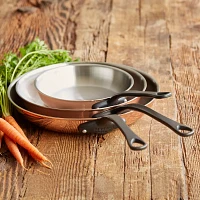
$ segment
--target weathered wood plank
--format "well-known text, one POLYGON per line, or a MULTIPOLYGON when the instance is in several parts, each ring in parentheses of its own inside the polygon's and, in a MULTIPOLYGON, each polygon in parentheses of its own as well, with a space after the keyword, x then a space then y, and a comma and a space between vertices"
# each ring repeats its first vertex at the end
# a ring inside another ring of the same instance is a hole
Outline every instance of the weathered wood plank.
MULTIPOLYGON (((72 6, 75 2, 65 1, 55 1, 55 3, 52 1, 18 1, 17 3, 13 3, 9 10, 6 4, 2 4, 2 10, 8 10, 5 14, 0 14, 1 18, 0 21, 2 26, 0 32, 1 43, 1 47, 0 53, 2 54, 9 51, 15 51, 21 46, 38 37, 43 40, 45 40, 52 49, 59 48, 63 47, 64 36, 69 18, 70 12, 72 12, 72 6)), ((76 1, 77 4, 81 5, 83 1, 79 0, 81 1, 76 1)))
POLYGON ((63 48, 68 49, 83 60, 98 61, 105 61, 130 65, 143 70, 155 77, 163 91, 169 91, 173 92, 173 98, 155 101, 154 109, 169 117, 195 128, 196 135, 182 140, 170 130, 159 123, 145 116, 130 128, 149 143, 149 148, 141 152, 134 152, 129 149, 123 136, 118 130, 99 138, 92 136, 66 135, 42 130, 29 124, 23 125, 28 122, 18 118, 21 124, 31 140, 41 151, 51 159, 55 167, 50 171, 40 167, 30 159, 26 157, 26 152, 22 150, 25 159, 25 163, 29 169, 27 172, 22 170, 7 150, 0 158, 0 186, 0 199, 133 199, 198 199, 199 195, 199 144, 199 80, 199 5, 198 1, 147 0, 131 1, 110 0, 98 1, 93 0, 45 1, 32 0, 10 1, 0 1, 0 21, 1 25, 0 34, 0 58, 6 52, 12 50, 16 51, 21 46, 32 40, 37 36, 46 41, 52 49, 63 48))
POLYGON ((76 33, 76 44, 75 42, 76 49, 74 53, 75 57, 79 57, 84 61, 105 61, 107 52, 109 28, 110 20, 110 14, 112 6, 112 1, 111 0, 107 1, 106 0, 100 1, 89 0, 85 2, 85 6, 81 11, 79 17, 75 23, 77 23, 76 28, 75 35, 76 33))
POLYGON ((200 194, 199 185, 200 180, 199 171, 199 161, 200 157, 199 150, 199 139, 200 127, 199 123, 200 103, 200 93, 199 95, 200 87, 200 78, 199 55, 199 21, 200 15, 199 11, 200 7, 199 1, 167 1, 168 6, 167 11, 168 26, 171 34, 171 45, 170 45, 172 64, 172 70, 173 80, 175 88, 176 104, 177 102, 178 113, 180 121, 189 125, 195 129, 195 134, 193 137, 184 139, 182 141, 183 159, 183 163, 185 168, 187 180, 188 188, 188 195, 189 199, 194 200, 199 199, 200 194))
MULTIPOLYGON (((113 3, 113 8, 108 47, 107 61, 128 64, 143 70, 152 75, 158 82, 162 91, 170 91, 174 94, 174 91, 171 73, 169 49, 169 33, 166 25, 165 10, 165 1, 139 1, 137 5, 134 1, 128 1, 124 2, 115 0, 113 3)), ((121 177, 120 181, 124 181, 124 199, 174 199, 187 198, 187 193, 184 180, 184 172, 182 168, 180 145, 179 137, 168 129, 156 121, 146 117, 144 117, 136 123, 138 124, 132 126, 133 130, 136 126, 137 133, 149 143, 149 148, 143 152, 131 152, 127 146, 125 153, 125 159, 124 180, 121 177)), ((155 101, 154 109, 171 118, 176 120, 176 107, 174 95, 173 98, 155 101)))
POLYGON ((20 196, 24 199, 56 199, 60 198, 63 199, 67 198, 72 199, 91 199, 93 191, 93 178, 94 162, 93 164, 94 157, 96 138, 92 136, 90 137, 86 136, 77 136, 61 134, 57 133, 43 132, 38 145, 38 148, 42 150, 53 161, 54 165, 53 169, 51 171, 43 169, 34 163, 30 169, 27 173, 23 182, 23 186, 20 191, 20 196), (39 171, 41 171, 47 174, 44 174, 39 171), (44 148, 44 143, 46 144, 44 148))

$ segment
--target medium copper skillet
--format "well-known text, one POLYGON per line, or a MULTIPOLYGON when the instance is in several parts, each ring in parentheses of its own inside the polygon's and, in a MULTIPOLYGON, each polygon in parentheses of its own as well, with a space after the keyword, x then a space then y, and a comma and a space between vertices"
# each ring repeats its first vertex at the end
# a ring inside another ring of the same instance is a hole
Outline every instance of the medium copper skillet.
MULTIPOLYGON (((95 103, 97 102, 93 101, 88 101, 89 105, 83 104, 84 108, 82 109, 75 108, 71 109, 58 109, 54 108, 46 107, 40 98, 40 97, 36 88, 34 85, 34 80, 42 73, 50 69, 54 69, 61 66, 63 67, 70 68, 71 63, 60 63, 62 64, 57 64, 44 67, 34 70, 23 75, 20 79, 16 80, 16 90, 19 96, 24 103, 25 108, 29 110, 29 111, 36 112, 39 114, 57 117, 61 117, 82 118, 87 118, 98 112, 102 111, 105 109, 109 109, 115 106, 116 105, 104 105, 103 108, 93 109, 90 107, 95 103), (18 85, 18 89, 17 91, 17 87, 18 85)), ((139 90, 136 92, 141 92, 146 90, 147 84, 145 78, 138 72, 132 68, 130 68, 124 71, 128 72, 133 78, 135 83, 131 89, 132 90, 139 90)), ((124 102, 125 98, 120 98, 120 102, 116 102, 116 104, 120 104, 121 105, 129 103, 135 103, 139 101, 139 97, 128 97, 127 99, 126 97, 126 102, 124 102)), ((95 68, 98 64, 92 62, 88 64, 89 63, 79 62, 81 63, 76 63, 76 67, 80 65, 82 67, 89 65, 90 67, 91 65, 95 68)), ((109 65, 110 66, 117 68, 121 69, 115 65, 109 64, 109 65)), ((101 66, 104 65, 108 65, 108 64, 102 63, 101 62, 101 66)), ((117 99, 114 100, 117 101, 117 99)), ((73 62, 72 65, 73 67, 73 62)))
MULTIPOLYGON (((72 118, 92 118, 93 115, 97 113, 105 110, 110 109, 116 106, 133 103, 137 103, 140 99, 140 97, 146 96, 156 98, 164 98, 168 97, 172 94, 167 92, 165 93, 156 91, 145 91, 147 86, 146 81, 142 74, 138 72, 133 68, 125 69, 124 71, 128 72, 133 78, 135 82, 133 86, 130 91, 125 91, 119 94, 117 94, 110 98, 106 98, 106 99, 95 104, 95 100, 93 104, 93 108, 77 109, 62 109, 46 107, 41 100, 38 94, 38 92, 34 86, 34 79, 41 73, 47 70, 52 69, 57 69, 60 65, 52 65, 46 67, 35 70, 21 77, 16 83, 16 92, 18 87, 18 95, 19 93, 19 85, 22 85, 21 89, 24 96, 19 96, 24 103, 25 108, 30 111, 35 112, 39 114, 51 116, 55 117, 72 118), (26 85, 28 86, 23 86, 23 84, 26 85)), ((80 65, 82 67, 89 65, 94 67, 99 65, 93 62, 89 63, 80 62, 82 63, 76 63, 76 67, 80 65)), ((100 67, 101 66, 106 65, 121 69, 121 68, 114 64, 101 63, 100 67)), ((61 66, 67 69, 71 64, 66 63, 64 66, 62 62, 61 66)), ((93 101, 88 101, 90 106, 93 101)), ((74 101, 69 101, 72 103, 74 101)), ((67 100, 67 104, 69 103, 67 100)))

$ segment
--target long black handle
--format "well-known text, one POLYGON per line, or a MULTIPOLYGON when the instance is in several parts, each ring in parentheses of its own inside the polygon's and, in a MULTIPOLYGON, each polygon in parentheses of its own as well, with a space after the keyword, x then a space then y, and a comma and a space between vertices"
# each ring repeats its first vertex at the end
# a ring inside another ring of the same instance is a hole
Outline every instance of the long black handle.
POLYGON ((129 96, 138 97, 149 97, 159 99, 167 98, 171 96, 172 94, 169 92, 159 92, 145 91, 129 90, 115 95, 108 99, 95 103, 92 107, 94 109, 107 107, 119 104, 119 103, 123 103, 126 99, 125 97, 129 96))
POLYGON ((185 137, 190 136, 194 134, 194 130, 191 128, 185 125, 179 123, 173 120, 168 118, 157 112, 152 109, 140 104, 126 104, 128 105, 121 106, 104 112, 98 113, 92 116, 95 118, 103 117, 109 115, 114 114, 118 114, 123 111, 129 109, 138 111, 144 113, 160 122, 165 125, 171 129, 176 133, 181 136, 185 137))
POLYGON ((121 117, 117 115, 109 115, 96 120, 95 120, 80 124, 78 128, 79 132, 85 133, 100 134, 104 134, 116 128, 119 128, 124 135, 130 148, 133 150, 142 150, 146 148, 147 146, 147 144, 138 136, 129 128, 121 117), (111 124, 110 122, 111 120, 111 124))

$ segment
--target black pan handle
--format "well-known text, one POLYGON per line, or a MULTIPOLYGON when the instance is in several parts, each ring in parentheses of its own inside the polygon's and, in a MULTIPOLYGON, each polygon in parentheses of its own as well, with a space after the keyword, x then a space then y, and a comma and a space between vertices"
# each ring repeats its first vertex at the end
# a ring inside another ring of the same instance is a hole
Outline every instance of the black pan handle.
POLYGON ((169 92, 159 92, 145 91, 129 90, 115 95, 110 98, 107 99, 96 103, 92 106, 92 109, 95 109, 107 107, 119 104, 119 103, 123 103, 126 99, 125 97, 127 96, 140 97, 149 97, 159 99, 167 98, 171 96, 172 94, 169 92))
POLYGON ((124 135, 130 148, 133 150, 142 150, 146 148, 147 146, 147 144, 138 136, 129 128, 121 117, 117 115, 109 115, 96 120, 91 121, 80 124, 78 127, 79 132, 85 133, 100 134, 105 134, 110 131, 114 129, 119 128, 124 135))
POLYGON ((152 109, 140 104, 129 104, 122 106, 103 112, 98 113, 92 116, 95 118, 103 117, 109 115, 114 114, 118 114, 123 111, 129 109, 138 111, 144 113, 160 122, 165 125, 179 135, 185 137, 190 136, 194 134, 194 130, 191 128, 185 125, 179 123, 173 120, 168 118, 157 112, 152 109))

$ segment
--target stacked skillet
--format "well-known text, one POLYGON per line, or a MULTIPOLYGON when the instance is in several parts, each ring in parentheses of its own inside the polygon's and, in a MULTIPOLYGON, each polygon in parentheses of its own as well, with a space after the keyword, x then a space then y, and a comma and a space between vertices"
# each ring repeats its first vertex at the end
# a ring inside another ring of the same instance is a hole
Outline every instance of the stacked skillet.
POLYGON ((176 133, 181 136, 190 136, 195 132, 189 127, 172 120, 151 109, 154 99, 158 99, 170 97, 172 93, 166 92, 159 92, 159 86, 152 77, 145 73, 128 66, 107 63, 87 62, 77 62, 75 63, 65 63, 57 64, 40 68, 27 73, 17 79, 11 83, 8 89, 8 95, 9 99, 15 108, 21 113, 30 121, 44 128, 55 131, 69 133, 98 134, 104 134, 109 132, 114 129, 119 128, 124 135, 128 143, 129 147, 133 150, 141 150, 147 147, 146 143, 130 129, 128 125, 132 124, 142 116, 142 114, 146 114, 166 125, 176 133))

